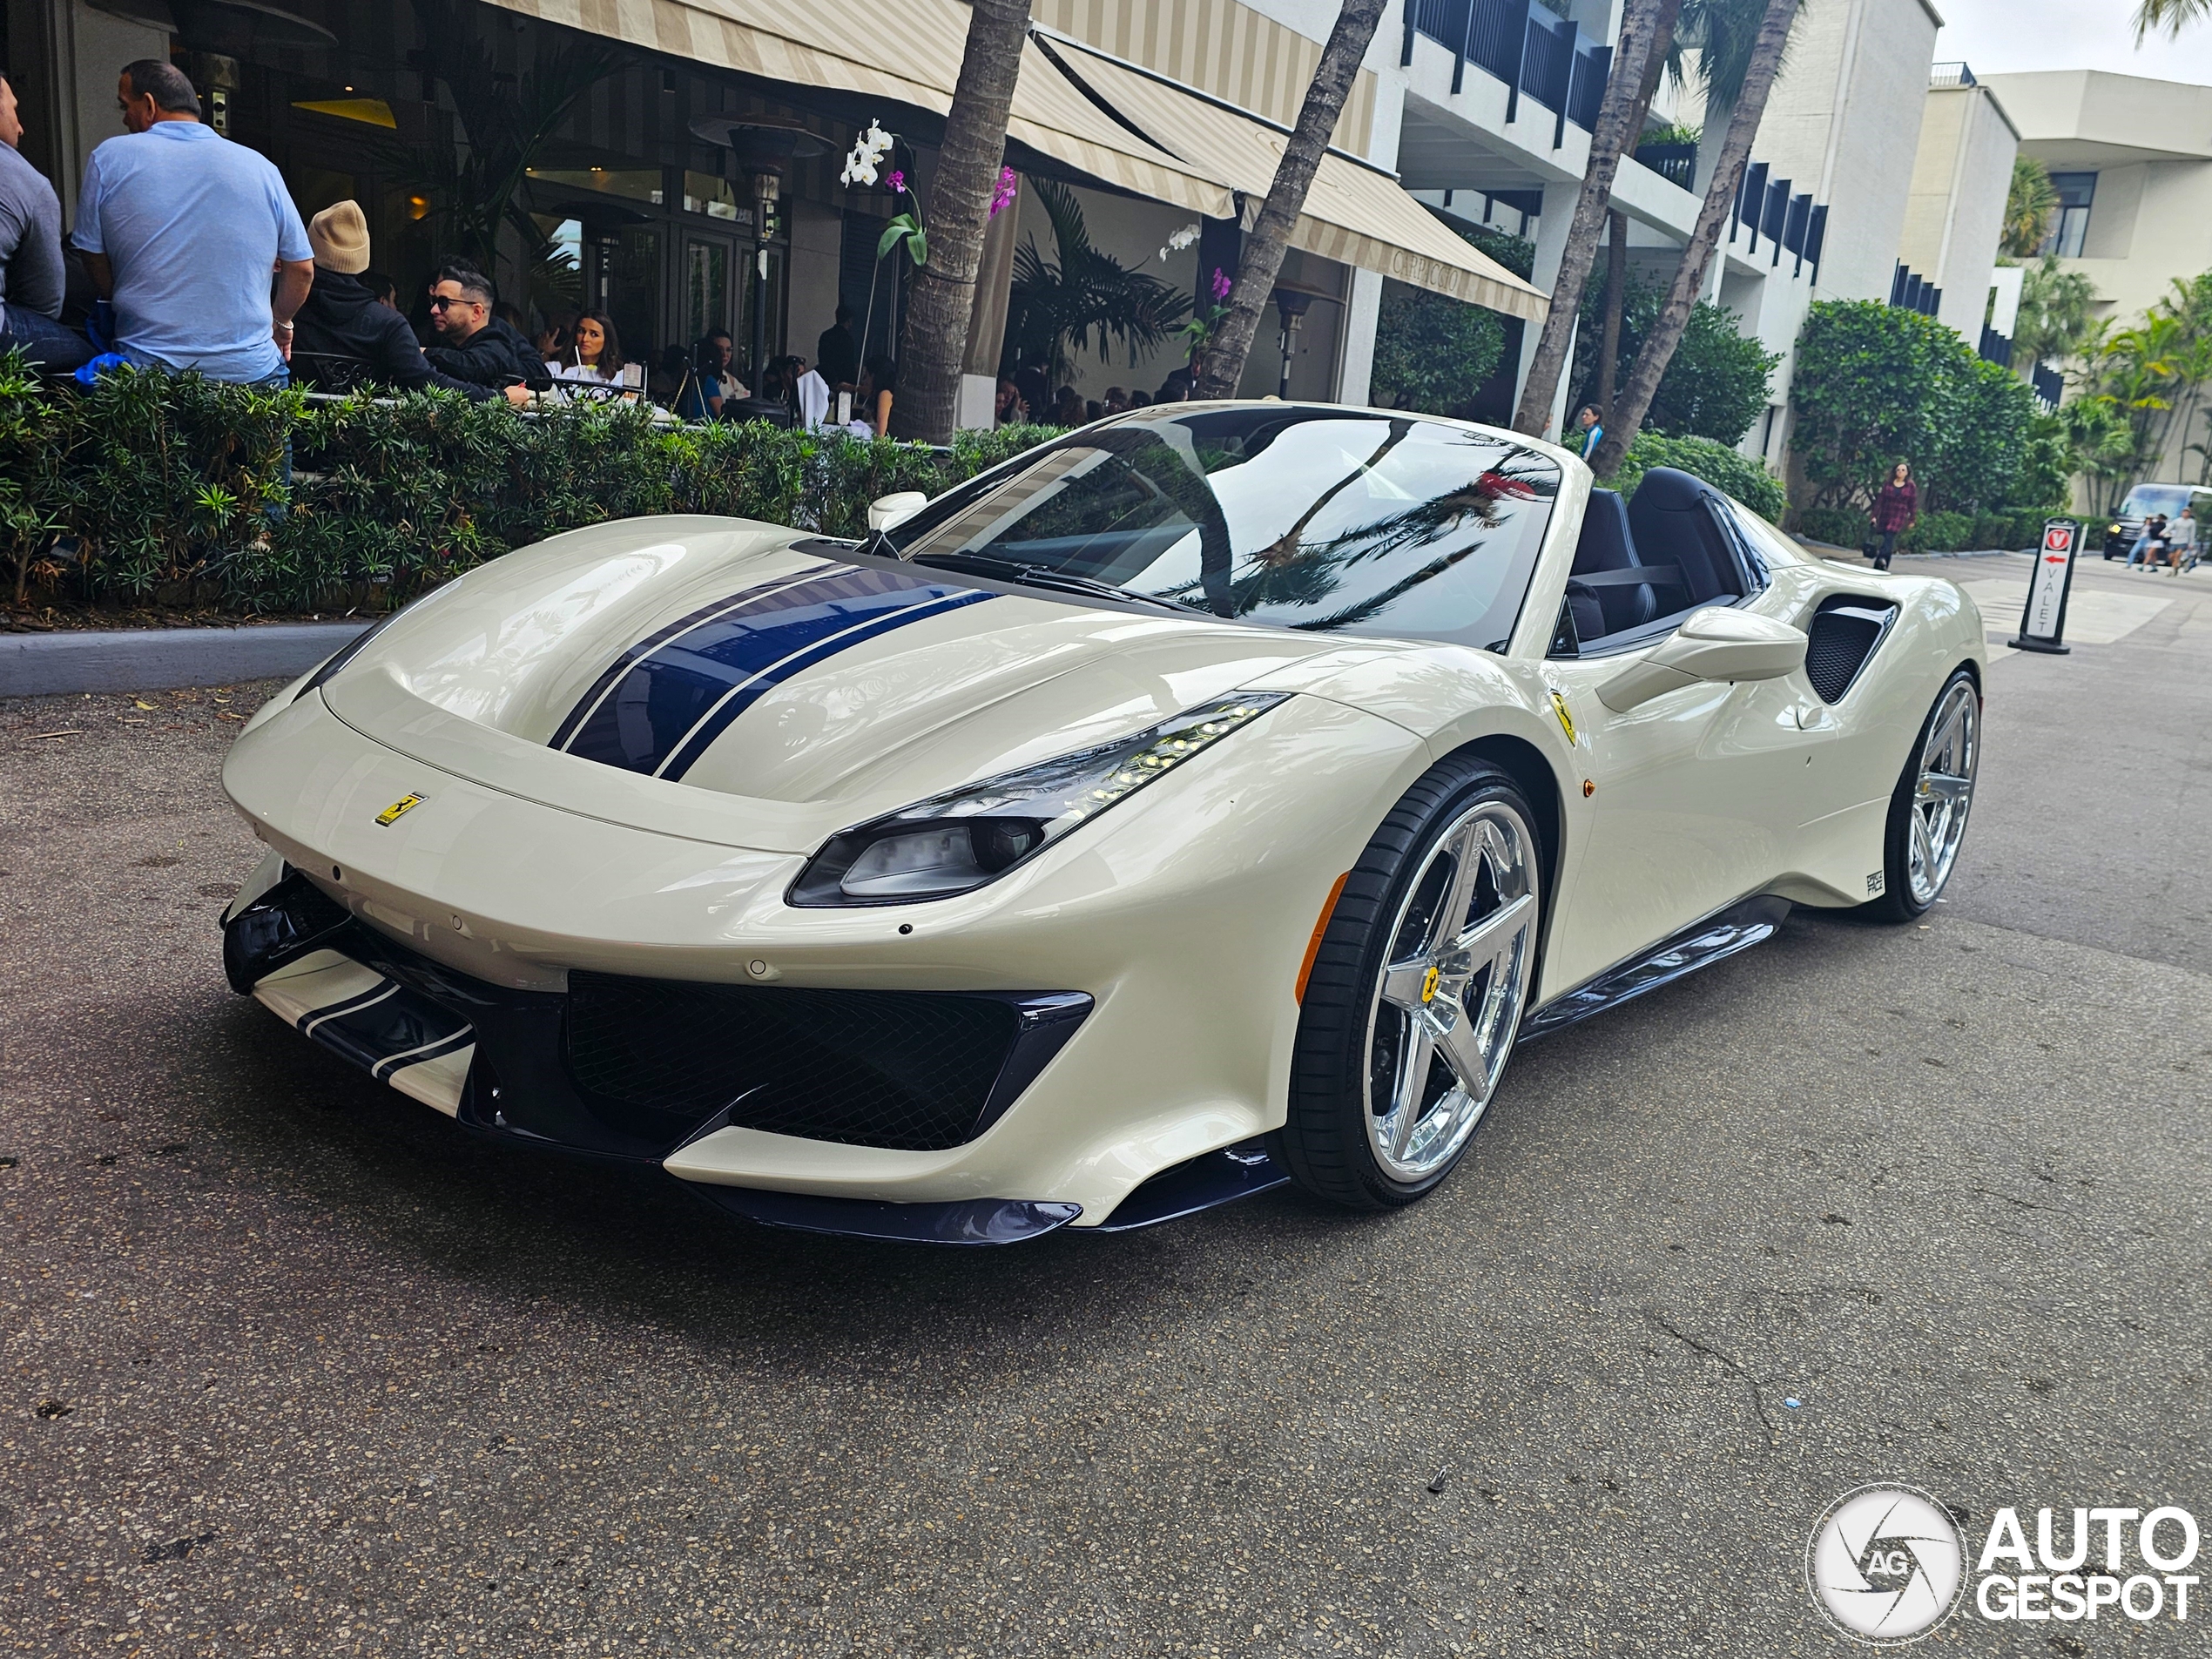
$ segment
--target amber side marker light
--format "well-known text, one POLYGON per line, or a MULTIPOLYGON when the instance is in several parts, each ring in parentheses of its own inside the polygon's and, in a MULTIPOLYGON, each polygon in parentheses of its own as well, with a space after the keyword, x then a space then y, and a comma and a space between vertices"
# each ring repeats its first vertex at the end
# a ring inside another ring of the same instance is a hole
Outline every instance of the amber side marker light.
POLYGON ((1296 983, 1296 1000, 1302 1005, 1311 975, 1327 927, 1351 873, 1347 871, 1336 879, 1322 907, 1305 954, 1296 983))

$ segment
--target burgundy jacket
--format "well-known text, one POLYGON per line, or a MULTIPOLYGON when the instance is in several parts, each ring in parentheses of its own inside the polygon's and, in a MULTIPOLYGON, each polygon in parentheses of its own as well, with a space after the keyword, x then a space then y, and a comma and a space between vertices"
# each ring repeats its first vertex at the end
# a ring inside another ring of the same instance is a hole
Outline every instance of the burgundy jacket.
POLYGON ((1917 518, 1917 487, 1909 481, 1901 485, 1888 483, 1882 487, 1873 509, 1872 520, 1874 529, 1880 533, 1900 532, 1910 529, 1917 518))

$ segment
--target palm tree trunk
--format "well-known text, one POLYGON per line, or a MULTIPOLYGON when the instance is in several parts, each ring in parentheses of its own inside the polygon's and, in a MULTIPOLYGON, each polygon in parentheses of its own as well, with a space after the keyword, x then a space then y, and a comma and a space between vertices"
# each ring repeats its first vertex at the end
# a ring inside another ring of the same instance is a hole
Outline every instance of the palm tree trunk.
POLYGON ((1321 55, 1292 133, 1286 143, 1265 202, 1251 233, 1245 238, 1226 314, 1205 349, 1204 366, 1192 395, 1204 400, 1233 396, 1312 182, 1385 8, 1386 0, 1345 0, 1321 55))
POLYGON ((1616 370, 1624 309, 1627 250, 1627 222, 1624 215, 1616 212, 1609 214, 1608 273, 1599 368, 1593 401, 1605 424, 1609 422, 1616 387, 1616 370))
POLYGON ((1029 21, 1030 0, 974 0, 961 65, 945 130, 931 195, 927 258, 916 272, 908 299, 898 387, 889 421, 893 435, 930 442, 949 442, 954 429, 969 320, 991 197, 1003 163, 1006 131, 1029 21))
POLYGON ((1750 150, 1782 60, 1800 0, 1769 0, 1742 87, 1697 219, 1662 308, 1641 347, 1592 469, 1602 478, 1616 472, 1649 407, 1683 333, 1718 247, 1728 213, 1732 212, 1750 150))
POLYGON ((1552 407, 1568 361, 1581 298, 1592 267, 1622 156, 1635 138, 1656 79, 1656 66, 1671 41, 1683 0, 1631 0, 1623 15, 1615 59, 1589 146, 1588 160, 1566 239, 1560 270, 1553 284, 1553 298, 1514 420, 1516 430, 1541 436, 1550 425, 1552 407))

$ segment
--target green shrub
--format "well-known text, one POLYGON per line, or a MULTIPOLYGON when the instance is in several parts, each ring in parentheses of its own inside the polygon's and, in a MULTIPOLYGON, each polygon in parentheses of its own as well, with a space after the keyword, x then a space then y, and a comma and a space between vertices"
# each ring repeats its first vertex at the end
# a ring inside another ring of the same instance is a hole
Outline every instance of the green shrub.
POLYGON ((2010 372, 1981 360, 1956 332, 1932 317, 1871 301, 1822 301, 1811 306, 1799 337, 1791 391, 1797 415, 1791 444, 1816 493, 1809 507, 1868 507, 1898 459, 1912 462, 1924 511, 1992 512, 2026 500, 2048 500, 2054 471, 2062 484, 2066 462, 2048 428, 2037 425, 2031 390, 2010 372))
POLYGON ((1809 539, 1843 547, 1855 548, 1863 547, 1871 536, 1871 521, 1866 514, 1851 509, 1817 507, 1805 509, 1798 516, 1797 530, 1809 539))
POLYGON ((749 517, 840 536, 863 534, 868 502, 896 489, 936 493, 1058 433, 1041 426, 963 434, 948 448, 739 425, 674 426, 627 405, 576 405, 521 419, 502 403, 475 404, 445 392, 309 404, 299 392, 268 393, 187 375, 125 370, 105 374, 87 392, 69 382, 43 384, 14 357, 0 358, 0 536, 20 588, 66 582, 84 599, 161 597, 178 589, 253 611, 395 603, 488 559, 566 529, 617 517, 675 512, 749 517), (288 492, 282 481, 287 437, 297 471, 288 492))
POLYGON ((1959 512, 1939 511, 1925 514, 1900 539, 1902 547, 1912 552, 1937 552, 1963 550, 1973 547, 1975 522, 1971 516, 1959 512))
POLYGON ((1631 444, 1619 472, 1604 484, 1630 496, 1646 471, 1654 467, 1675 468, 1703 479, 1774 523, 1779 523, 1787 504, 1784 485, 1759 462, 1713 440, 1693 437, 1668 437, 1648 430, 1640 432, 1631 444))
MULTIPOLYGON (((1645 417, 1645 428, 1662 434, 1709 438, 1727 445, 1739 442, 1767 407, 1771 375, 1782 358, 1765 352, 1757 338, 1742 334, 1736 316, 1723 307, 1701 301, 1695 306, 1645 417)), ((1585 287, 1567 407, 1574 410, 1595 399, 1602 350, 1605 270, 1602 260, 1585 287)), ((1656 321, 1666 297, 1664 287, 1631 271, 1624 299, 1615 384, 1625 385, 1646 334, 1656 321)))
POLYGON ((1498 313, 1393 280, 1386 280, 1380 303, 1372 371, 1372 396, 1378 405, 1447 416, 1465 415, 1499 362, 1504 348, 1504 327, 1498 313))

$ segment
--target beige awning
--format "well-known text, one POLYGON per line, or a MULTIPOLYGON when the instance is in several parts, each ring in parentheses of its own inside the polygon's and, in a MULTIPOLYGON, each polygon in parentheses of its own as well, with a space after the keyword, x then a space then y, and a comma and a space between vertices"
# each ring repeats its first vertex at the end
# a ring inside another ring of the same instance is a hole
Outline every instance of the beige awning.
MULTIPOLYGON (((591 34, 771 81, 892 99, 942 114, 951 107, 970 10, 961 0, 899 0, 897 4, 862 8, 811 0, 492 0, 504 9, 591 34)), ((1233 194, 1227 185, 1126 131, 1051 64, 1033 39, 1027 43, 1008 127, 1009 138, 1102 181, 1204 216, 1233 217, 1233 194)))
MULTIPOLYGON (((942 114, 951 107, 971 14, 962 0, 897 0, 897 3, 856 10, 848 0, 493 0, 493 3, 544 21, 777 83, 888 98, 942 114)), ((1055 35, 1049 53, 1035 35, 1027 41, 1008 126, 1008 138, 1108 185, 1209 218, 1236 218, 1238 195, 1256 205, 1270 190, 1285 138, 1278 127, 1055 35)), ((1547 296, 1448 232, 1388 177, 1332 152, 1324 157, 1291 241, 1301 250, 1534 321, 1548 310, 1547 296)))
MULTIPOLYGON (((1548 296, 1453 234, 1393 180, 1333 151, 1324 154, 1291 241, 1302 250, 1534 322, 1541 322, 1548 310, 1548 296)), ((1050 41, 1054 59, 1116 112, 1172 154, 1258 203, 1271 189, 1287 136, 1273 126, 1056 36, 1050 41)))

